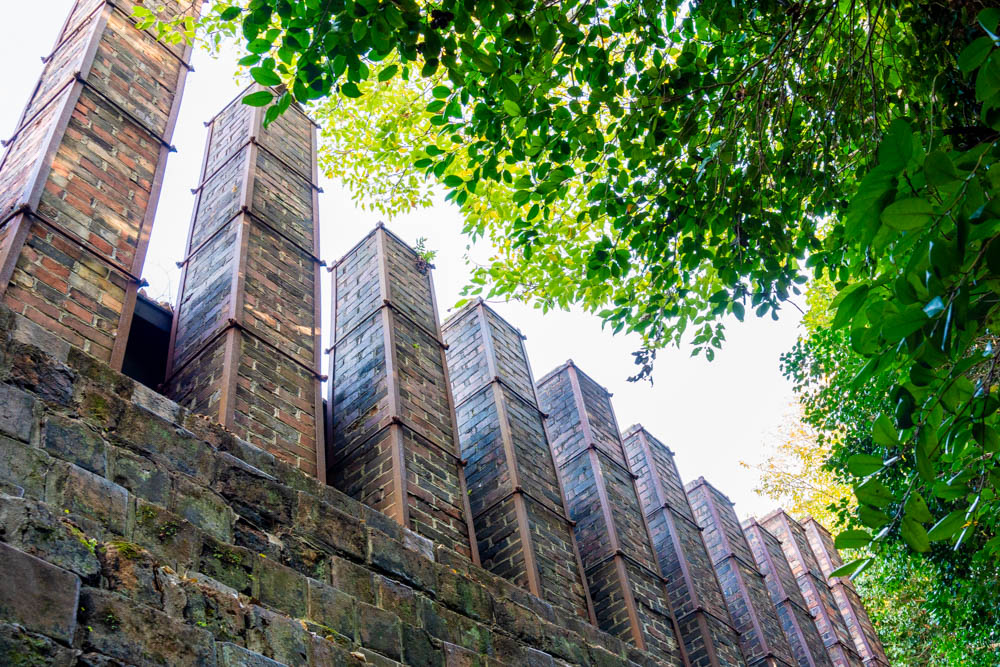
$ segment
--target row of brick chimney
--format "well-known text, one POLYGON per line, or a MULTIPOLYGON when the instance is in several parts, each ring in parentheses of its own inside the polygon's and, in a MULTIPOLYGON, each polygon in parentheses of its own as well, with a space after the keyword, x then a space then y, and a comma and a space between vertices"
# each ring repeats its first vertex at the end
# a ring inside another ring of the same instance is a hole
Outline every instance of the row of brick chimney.
MULTIPOLYGON (((607 391, 570 361, 535 382, 520 332, 482 301, 470 303, 441 325, 428 262, 381 224, 330 267, 320 259, 316 125, 296 106, 265 128, 263 111, 234 100, 212 119, 193 209, 176 308, 162 313, 162 358, 137 308, 143 263, 191 53, 190 46, 164 44, 135 23, 129 0, 77 0, 0 162, 0 294, 5 305, 116 369, 159 366, 153 383, 159 391, 436 542, 466 554, 471 560, 674 665, 886 665, 886 657, 852 583, 828 576, 841 563, 829 533, 811 518, 800 523, 782 511, 740 525, 729 499, 702 478, 684 486, 670 450, 639 425, 620 432, 607 391), (331 347, 322 351, 320 283, 325 271, 332 275, 331 347)), ((163 0, 160 16, 198 15, 201 0, 163 0)))

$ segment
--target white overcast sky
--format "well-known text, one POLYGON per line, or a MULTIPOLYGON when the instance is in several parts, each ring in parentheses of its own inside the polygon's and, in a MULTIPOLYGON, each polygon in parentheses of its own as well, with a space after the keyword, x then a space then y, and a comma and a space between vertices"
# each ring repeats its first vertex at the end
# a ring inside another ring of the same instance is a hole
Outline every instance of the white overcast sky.
MULTIPOLYGON (((495 308, 527 336, 527 345, 536 378, 570 358, 614 394, 613 401, 621 428, 640 422, 675 451, 680 471, 686 481, 703 475, 730 496, 742 517, 767 511, 772 503, 753 494, 757 473, 740 467, 739 460, 760 461, 769 438, 790 412, 794 394, 779 372, 779 355, 791 347, 798 333, 799 315, 795 309, 786 308, 780 321, 749 319, 746 323, 730 322, 727 345, 711 364, 701 357, 691 358, 689 349, 661 351, 657 364, 655 385, 628 383, 636 340, 602 331, 598 318, 580 312, 545 314, 520 304, 494 304, 495 308)), ((182 257, 193 199, 188 189, 196 185, 206 132, 203 124, 240 90, 233 77, 234 59, 216 59, 196 52, 173 141, 179 152, 171 154, 144 273, 152 297, 175 301, 179 270, 173 264, 182 257)), ((48 53, 72 0, 3 0, 4 19, 0 24, 0 62, 4 63, 0 128, 0 136, 9 137, 41 69, 40 57, 48 53)), ((467 241, 461 234, 460 214, 450 204, 442 203, 433 208, 385 222, 409 243, 424 235, 428 248, 437 250, 435 281, 443 320, 469 275, 462 258, 467 241)), ((320 196, 323 259, 335 260, 374 226, 380 216, 354 208, 348 195, 333 182, 321 182, 326 192, 320 196)), ((324 273, 324 328, 329 320, 328 274, 324 273)))

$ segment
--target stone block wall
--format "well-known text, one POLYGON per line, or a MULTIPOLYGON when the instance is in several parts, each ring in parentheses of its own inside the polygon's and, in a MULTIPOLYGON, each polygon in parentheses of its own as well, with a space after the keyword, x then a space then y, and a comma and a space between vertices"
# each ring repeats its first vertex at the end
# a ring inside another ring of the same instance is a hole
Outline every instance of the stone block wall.
POLYGON ((730 500, 702 477, 686 485, 685 489, 695 520, 702 529, 702 535, 735 626, 739 633, 743 653, 749 664, 765 664, 777 666, 788 666, 796 663, 761 573, 757 567, 730 500))
POLYGON ((451 317, 442 327, 447 349, 446 355, 455 401, 461 456, 465 459, 470 508, 483 567, 514 582, 538 596, 582 618, 593 621, 593 610, 561 487, 544 428, 543 414, 538 406, 522 335, 481 300, 476 300, 451 317))
POLYGON ((321 479, 326 473, 320 367, 320 275, 315 130, 312 121, 295 107, 264 128, 263 109, 243 105, 240 96, 211 120, 202 171, 193 210, 172 332, 165 390, 170 397, 197 412, 214 417, 231 431, 321 479))
POLYGON ((633 473, 629 468, 607 391, 569 362, 539 380, 537 390, 540 405, 549 416, 546 422, 551 448, 565 492, 570 516, 576 523, 575 532, 599 627, 657 655, 666 664, 679 665, 687 662, 683 647, 678 641, 679 634, 640 503, 633 473))
POLYGON ((742 523, 744 533, 758 567, 764 576, 767 588, 796 661, 800 667, 832 667, 832 662, 799 588, 784 555, 780 542, 754 519, 742 523))
POLYGON ((834 544, 833 536, 812 517, 808 517, 801 522, 806 534, 808 542, 816 558, 821 571, 828 582, 836 605, 854 642, 855 647, 866 667, 889 664, 882 645, 860 598, 850 579, 841 577, 831 578, 830 573, 844 564, 834 544))
POLYGON ((854 647, 854 643, 841 616, 826 580, 819 567, 802 526, 783 510, 777 510, 758 520, 760 524, 779 541, 786 559, 807 606, 812 614, 820 635, 835 667, 863 665, 861 659, 854 647))
POLYGON ((661 570, 667 581, 667 591, 691 666, 747 665, 739 643, 739 635, 734 626, 710 559, 685 493, 672 451, 640 425, 635 425, 625 432, 623 439, 630 468, 636 473, 640 500, 647 519, 661 570))
POLYGON ((497 665, 559 667, 567 665, 651 666, 663 664, 659 658, 598 630, 583 620, 472 564, 466 557, 424 538, 199 415, 145 388, 7 309, 0 307, 0 564, 0 664, 276 666, 281 665, 497 665))
POLYGON ((380 224, 331 268, 334 274, 332 338, 328 408, 329 483, 422 535, 479 562, 455 421, 455 414, 429 265, 412 249, 380 224))
MULTIPOLYGON (((116 367, 121 367, 152 224, 187 70, 190 47, 160 43, 151 33, 136 28, 130 1, 76 0, 0 162, 0 296, 5 305, 56 334, 74 346, 116 367)), ((200 13, 201 0, 167 0, 157 3, 164 18, 200 13)))

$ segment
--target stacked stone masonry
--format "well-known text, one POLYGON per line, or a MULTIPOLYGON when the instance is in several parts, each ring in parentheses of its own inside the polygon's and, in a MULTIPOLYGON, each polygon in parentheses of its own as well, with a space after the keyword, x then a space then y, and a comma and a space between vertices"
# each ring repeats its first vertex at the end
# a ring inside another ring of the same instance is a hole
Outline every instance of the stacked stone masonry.
POLYGON ((591 624, 472 564, 467 557, 421 536, 197 414, 139 385, 6 309, 0 308, 0 601, 0 664, 113 665, 398 665, 609 665, 661 665, 660 658, 595 629, 591 624))
MULTIPOLYGON (((151 33, 136 28, 130 0, 76 0, 0 162, 0 295, 4 304, 95 357, 121 368, 141 274, 185 78, 191 47, 159 43, 151 33)), ((157 3, 161 17, 197 16, 202 0, 167 0, 157 3)))
POLYGON ((782 667, 796 664, 793 653, 782 627, 761 573, 756 566, 749 546, 742 532, 735 512, 730 500, 702 477, 686 486, 686 492, 696 522, 702 529, 702 535, 733 621, 739 635, 744 655, 749 665, 763 664, 782 667))
POLYGON ((320 281, 315 129, 311 121, 294 107, 264 128, 263 109, 245 105, 237 98, 211 121, 182 270, 165 385, 168 396, 198 413, 209 415, 241 437, 322 479, 325 453, 320 368, 320 281))
POLYGON ((539 380, 537 389, 540 406, 549 416, 546 422, 552 451, 565 492, 570 518, 576 522, 575 533, 598 624, 605 631, 653 652, 667 665, 687 664, 683 646, 679 645, 677 627, 640 503, 633 473, 629 468, 608 392, 570 362, 539 380))
POLYGON ((831 572, 844 565, 834 545, 833 536, 812 517, 808 517, 800 523, 805 530, 808 542, 831 589, 837 607, 853 640, 858 653, 867 667, 888 665, 888 661, 881 643, 854 585, 848 578, 830 577, 831 572))
POLYGON ((788 564, 806 604, 814 618, 817 628, 829 655, 835 667, 855 667, 863 664, 834 599, 826 578, 822 573, 802 526, 782 510, 777 510, 760 519, 760 524, 779 541, 788 564))
POLYGON ((472 526, 463 462, 460 456, 452 395, 429 266, 414 250, 380 225, 333 266, 333 342, 330 352, 329 441, 329 482, 338 489, 395 519, 399 523, 478 562, 478 550, 472 526))
POLYGON ((483 567, 514 582, 552 604, 591 621, 593 612, 564 498, 544 428, 543 415, 538 406, 522 334, 479 299, 451 317, 442 327, 456 408, 461 455, 466 461, 466 476, 473 522, 483 567))
POLYGON ((777 538, 765 529, 754 518, 743 523, 743 531, 758 567, 765 579, 765 583, 796 661, 800 667, 833 667, 831 660, 811 614, 800 591, 777 538))
POLYGON ((667 581, 667 589, 689 662, 693 666, 747 665, 739 643, 739 635, 734 626, 704 543, 690 506, 671 450, 639 425, 628 428, 623 438, 630 468, 636 473, 640 500, 647 519, 661 570, 667 581))

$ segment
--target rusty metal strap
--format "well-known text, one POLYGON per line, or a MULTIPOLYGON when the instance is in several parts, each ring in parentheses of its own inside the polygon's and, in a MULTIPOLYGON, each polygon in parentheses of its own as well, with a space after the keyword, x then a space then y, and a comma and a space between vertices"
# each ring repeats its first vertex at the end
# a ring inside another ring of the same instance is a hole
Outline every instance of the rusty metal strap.
POLYGON ((713 566, 717 566, 727 560, 734 560, 748 568, 752 573, 761 578, 765 577, 760 571, 756 564, 751 563, 741 556, 731 551, 730 551, 717 558, 713 559, 713 566))
POLYGON ((296 359, 259 335, 251 329, 231 318, 230 317, 220 329, 207 338, 196 349, 191 355, 166 378, 161 386, 165 386, 195 359, 199 357, 207 348, 230 330, 235 329, 247 334, 266 345, 313 375, 315 380, 325 381, 327 377, 310 368, 304 363, 296 359))
POLYGON ((146 281, 140 277, 135 275, 112 259, 106 256, 83 239, 60 227, 56 222, 49 220, 37 212, 25 207, 24 212, 55 232, 95 257, 109 267, 122 274, 130 280, 140 286, 146 286, 146 281))
POLYGON ((194 256, 223 231, 237 218, 241 215, 245 215, 252 221, 266 228, 293 246, 312 261, 320 266, 325 266, 325 262, 301 246, 295 241, 255 214, 244 205, 204 239, 181 260, 174 263, 179 268, 183 268, 194 256))
POLYGON ((585 447, 568 458, 562 463, 557 466, 562 469, 592 450, 596 451, 598 455, 605 459, 614 466, 626 473, 632 480, 638 480, 639 476, 631 472, 627 467, 616 461, 608 454, 592 443, 588 443, 585 447))
POLYGON ((565 514, 551 507, 545 502, 529 492, 522 487, 518 486, 502 495, 489 505, 473 515, 473 519, 477 519, 488 512, 491 511, 499 505, 516 495, 522 495, 530 499, 535 503, 557 518, 569 527, 575 526, 576 522, 565 516, 565 514))
POLYGON ((611 561, 617 557, 632 564, 658 580, 661 584, 667 584, 668 580, 661 574, 655 571, 648 566, 642 563, 621 549, 618 549, 584 568, 586 573, 611 561))
POLYGON ((317 184, 313 182, 311 176, 304 175, 293 167, 285 160, 259 141, 255 136, 250 138, 250 142, 277 161, 291 173, 303 180, 315 191, 322 193, 323 189, 317 184))
POLYGON ((459 466, 464 468, 467 464, 466 460, 455 454, 426 436, 412 425, 406 422, 399 417, 392 416, 389 423, 377 429, 351 446, 346 452, 330 463, 330 467, 334 467, 348 459, 357 451, 376 437, 395 425, 407 430, 424 442, 439 451, 459 466))
POLYGON ((408 322, 419 329, 423 333, 429 337, 442 349, 446 350, 450 347, 424 326, 415 320, 388 299, 384 299, 382 303, 364 316, 359 318, 358 322, 335 340, 332 345, 324 350, 325 353, 329 353, 335 350, 341 343, 352 335, 357 330, 385 308, 389 308, 408 322))
POLYGON ((23 130, 30 126, 38 119, 51 103, 61 96, 66 90, 71 85, 76 81, 80 73, 76 72, 53 92, 38 108, 34 114, 15 129, 14 133, 7 139, 0 141, 0 145, 6 147, 12 144, 17 138, 23 130))
POLYGON ((197 195, 204 187, 211 180, 226 166, 254 141, 254 137, 252 136, 240 145, 213 170, 211 174, 207 175, 196 187, 191 189, 192 195, 197 195))
POLYGON ((728 619, 717 614, 702 605, 699 605, 683 615, 676 618, 677 624, 681 623, 691 617, 700 614, 709 617, 722 624, 735 633, 739 635, 739 632, 728 619))
POLYGON ((791 595, 786 595, 781 599, 773 602, 776 607, 784 605, 789 605, 796 608, 812 617, 812 613, 805 607, 794 599, 793 599, 791 595))
POLYGON ((176 148, 171 144, 160 134, 149 128, 144 122, 140 120, 133 114, 119 105, 98 88, 84 78, 80 73, 76 73, 75 78, 78 82, 98 96, 122 115, 129 119, 132 123, 154 138, 162 147, 167 148, 169 152, 176 152, 176 148))
POLYGON ((515 388, 508 382, 499 376, 496 376, 455 404, 455 409, 457 409, 490 387, 494 384, 499 384, 508 389, 513 396, 532 410, 538 413, 543 420, 550 415, 540 409, 535 402, 525 397, 515 388))
MULTIPOLYGON (((187 61, 177 54, 147 29, 140 31, 152 38, 156 44, 162 47, 167 53, 181 64, 185 68, 190 72, 194 72, 194 67, 187 61)), ((121 15, 134 27, 138 30, 138 22, 134 20, 133 15, 129 14, 112 0, 104 0, 104 2, 121 15)))
MULTIPOLYGON (((109 0, 104 0, 103 4, 98 4, 90 13, 80 21, 76 27, 60 39, 49 54, 41 57, 41 62, 46 65, 58 51, 73 37, 90 24, 96 15, 103 11, 105 6, 112 4, 109 0)), ((74 6, 71 12, 76 8, 76 2, 74 6)), ((68 23, 69 18, 65 19, 68 23)))
POLYGON ((228 326, 234 327, 267 346, 313 376, 315 380, 324 381, 327 379, 327 375, 320 373, 304 362, 296 358, 276 345, 248 326, 235 320, 230 320, 228 326))
POLYGON ((694 519, 682 512, 672 504, 668 502, 664 502, 663 504, 653 509, 646 513, 646 517, 649 518, 660 512, 669 512, 673 515, 683 520, 697 530, 701 532, 705 529, 698 525, 694 519))

